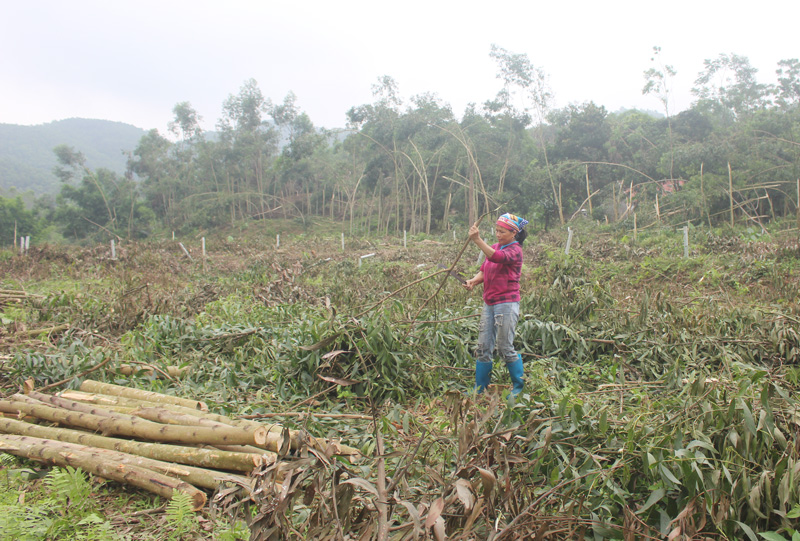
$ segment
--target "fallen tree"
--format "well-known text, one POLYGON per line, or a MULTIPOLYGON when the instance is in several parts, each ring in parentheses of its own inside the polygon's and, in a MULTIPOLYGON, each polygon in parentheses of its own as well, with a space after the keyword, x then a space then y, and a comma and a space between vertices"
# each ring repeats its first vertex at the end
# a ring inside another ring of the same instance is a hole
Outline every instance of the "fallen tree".
POLYGON ((164 425, 132 416, 128 419, 114 416, 120 414, 101 415, 71 411, 49 406, 42 403, 32 403, 32 399, 26 399, 21 395, 13 395, 11 400, 0 400, 0 408, 8 408, 15 409, 27 415, 52 422, 99 432, 105 435, 121 435, 161 442, 175 442, 187 444, 230 445, 252 445, 261 446, 267 443, 268 430, 263 427, 251 428, 220 426, 209 427, 164 425))
POLYGON ((231 474, 192 466, 183 465, 157 460, 123 452, 49 439, 9 434, 0 435, 0 449, 7 448, 14 448, 26 452, 28 458, 37 458, 38 450, 45 448, 64 454, 73 453, 87 456, 100 463, 128 465, 148 470, 179 479, 194 486, 214 490, 221 488, 226 483, 236 484, 248 492, 252 489, 252 480, 244 476, 231 474))
POLYGON ((11 439, 4 435, 0 439, 0 450, 15 455, 38 460, 60 466, 71 466, 104 478, 138 487, 171 500, 176 490, 189 494, 195 509, 199 510, 205 505, 207 498, 205 493, 185 481, 139 466, 108 461, 99 461, 94 454, 73 448, 63 449, 47 444, 48 440, 26 437, 11 439))
MULTIPOLYGON (((27 388, 27 394, 15 394, 0 402, 0 451, 60 466, 68 465, 107 479, 132 485, 168 498, 178 491, 189 493, 196 508, 204 506, 207 498, 203 490, 222 491, 228 499, 233 494, 248 495, 265 489, 264 483, 284 483, 285 473, 308 467, 316 458, 301 460, 289 455, 305 454, 307 448, 317 457, 341 454, 360 456, 356 449, 311 436, 304 431, 293 431, 276 424, 264 425, 253 420, 237 419, 211 413, 200 408, 202 403, 151 392, 128 392, 119 386, 91 383, 85 387, 94 391, 66 391, 60 395, 51 395, 27 388), (117 394, 103 394, 100 390, 117 394)), ((267 492, 282 492, 280 486, 267 492)))
POLYGON ((24 435, 78 444, 128 453, 158 460, 200 467, 244 472, 248 473, 256 467, 274 463, 277 459, 277 455, 262 450, 259 454, 225 451, 214 448, 203 448, 163 444, 107 437, 71 429, 36 425, 23 421, 2 418, 0 422, 0 433, 24 435))
POLYGON ((204 411, 208 411, 208 406, 202 402, 143 390, 90 380, 84 380, 80 387, 81 391, 99 393, 138 399, 158 403, 166 403, 179 405, 204 411))

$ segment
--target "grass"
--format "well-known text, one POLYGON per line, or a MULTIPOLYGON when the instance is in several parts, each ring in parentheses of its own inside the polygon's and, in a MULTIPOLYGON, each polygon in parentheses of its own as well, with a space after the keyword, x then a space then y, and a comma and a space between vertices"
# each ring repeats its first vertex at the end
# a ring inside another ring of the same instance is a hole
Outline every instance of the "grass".
MULTIPOLYGON (((791 538, 798 523, 791 515, 800 498, 788 476, 798 462, 793 423, 800 356, 799 255, 790 249, 798 235, 774 223, 770 235, 754 237, 745 230, 690 230, 691 258, 683 258, 681 236, 672 229, 640 231, 636 241, 619 227, 576 228, 569 258, 563 254, 566 231, 532 235, 526 243, 522 311, 516 344, 525 357, 528 387, 513 407, 503 400, 504 369, 494 369, 500 395, 469 397, 480 299, 449 279, 434 298, 440 276, 397 291, 454 261, 463 241, 415 239, 404 250, 401 239, 350 239, 344 253, 337 235, 321 226, 295 237, 282 233, 280 250, 262 226, 222 232, 209 246, 208 261, 189 260, 171 241, 120 246, 119 261, 97 260, 97 250, 47 247, 26 257, 0 258, 1 289, 23 288, 45 300, 1 307, 5 333, 0 336, 5 368, 0 374, 4 396, 30 377, 40 386, 70 377, 111 357, 114 362, 92 377, 202 399, 222 414, 286 413, 270 420, 343 441, 372 456, 381 444, 388 478, 401 479, 391 517, 399 534, 411 536, 417 527, 412 509, 429 510, 417 519, 441 523, 448 533, 483 538, 506 528, 563 539, 685 536, 712 539, 756 538, 757 532, 791 538), (133 361, 158 366, 189 366, 181 380, 121 375, 118 365, 133 361), (63 321, 72 327, 58 335, 21 338, 14 326, 36 328, 63 321), (379 416, 378 432, 370 421, 324 417, 325 413, 374 413, 379 416), (320 376, 352 379, 357 384, 332 389, 320 376), (363 249, 377 254, 358 267, 363 249), (443 515, 434 518, 440 497, 443 515)), ((271 515, 263 502, 250 502, 263 516, 250 529, 274 527, 288 538, 335 538, 340 527, 357 535, 376 523, 375 500, 365 486, 379 482, 379 457, 360 464, 318 464, 297 473, 297 492, 286 520, 271 515), (334 491, 340 504, 338 520, 329 505, 334 491)), ((99 501, 105 516, 131 517, 131 524, 116 530, 144 538, 169 520, 161 502, 129 489, 108 485, 111 497, 99 501), (144 510, 160 518, 157 526, 138 519, 144 510)), ((198 520, 213 531, 186 528, 186 536, 220 539, 254 517, 229 508, 205 511, 198 520)), ((456 268, 468 275, 476 270, 476 251, 470 250, 456 268)))

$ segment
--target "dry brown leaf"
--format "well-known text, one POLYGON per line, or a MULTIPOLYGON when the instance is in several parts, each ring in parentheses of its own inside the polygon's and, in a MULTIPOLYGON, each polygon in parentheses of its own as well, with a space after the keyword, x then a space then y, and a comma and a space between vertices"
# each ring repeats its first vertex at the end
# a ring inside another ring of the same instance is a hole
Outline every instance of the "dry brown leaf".
POLYGON ((334 358, 344 353, 348 353, 348 351, 346 350, 334 350, 322 355, 321 358, 323 360, 329 360, 334 358))
POLYGON ((472 487, 470 482, 464 479, 458 479, 455 483, 455 489, 459 499, 464 506, 467 514, 469 514, 473 507, 475 502, 475 496, 473 493, 472 487))
POLYGON ((405 507, 409 514, 414 524, 414 535, 416 539, 422 535, 422 526, 419 513, 412 503, 406 501, 400 500, 396 500, 396 503, 405 507))
POLYGON ((336 384, 342 386, 351 386, 360 383, 359 381, 328 376, 318 375, 319 378, 325 381, 336 384))
POLYGON ((435 537, 437 541, 443 541, 447 539, 446 534, 444 521, 442 517, 439 517, 436 521, 433 528, 433 532, 435 537))
POLYGON ((491 498, 491 495, 497 482, 496 476, 489 470, 484 469, 479 467, 476 467, 480 474, 482 479, 484 491, 484 496, 487 500, 491 498))
POLYGON ((378 491, 374 485, 364 479, 356 477, 341 482, 344 484, 351 484, 355 486, 359 487, 373 494, 376 498, 379 497, 378 491))
POLYGON ((431 528, 440 517, 445 505, 445 501, 441 496, 434 501, 429 510, 426 517, 425 523, 425 527, 426 531, 431 528))

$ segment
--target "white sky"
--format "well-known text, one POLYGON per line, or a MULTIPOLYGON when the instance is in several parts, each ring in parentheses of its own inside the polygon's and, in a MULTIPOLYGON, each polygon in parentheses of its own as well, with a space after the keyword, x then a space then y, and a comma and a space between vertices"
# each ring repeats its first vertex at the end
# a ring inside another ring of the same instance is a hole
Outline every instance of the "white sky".
POLYGON ((575 1, 497 0, 397 0, 393 1, 329 0, 0 0, 0 123, 37 124, 74 117, 121 121, 165 134, 175 103, 189 101, 202 117, 204 129, 212 129, 221 115, 221 104, 250 78, 256 79, 264 96, 278 103, 292 90, 299 106, 318 127, 344 127, 348 108, 374 101, 371 88, 383 74, 394 78, 404 99, 427 91, 435 94, 460 117, 466 105, 492 99, 501 87, 496 63, 488 56, 493 43, 513 53, 523 53, 547 74, 557 107, 592 101, 614 112, 621 107, 663 110, 658 98, 641 94, 654 45, 662 48, 663 61, 679 72, 673 81, 671 113, 687 108, 693 100, 689 92, 705 61, 726 52, 748 57, 762 83, 774 83, 778 60, 800 57, 797 29, 800 3, 770 0, 741 4, 711 0, 644 2, 640 0, 575 1))

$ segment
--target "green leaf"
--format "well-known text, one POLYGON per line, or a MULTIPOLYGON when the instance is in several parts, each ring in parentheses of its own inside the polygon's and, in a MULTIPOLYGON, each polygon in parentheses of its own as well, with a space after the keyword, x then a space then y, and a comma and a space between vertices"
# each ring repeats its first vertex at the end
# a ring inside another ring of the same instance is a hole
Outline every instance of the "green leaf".
POLYGON ((706 442, 699 440, 692 440, 686 447, 687 450, 696 447, 701 447, 707 450, 715 453, 716 451, 714 447, 710 444, 706 442))
POLYGON ((744 417, 745 425, 748 430, 753 436, 757 436, 757 430, 751 410, 745 402, 741 399, 740 403, 744 417))
POLYGON ((605 409, 601 412, 599 420, 599 428, 601 433, 605 434, 608 430, 609 426, 607 420, 607 412, 605 409))
POLYGON ((669 469, 663 464, 659 464, 659 470, 666 479, 675 484, 680 485, 682 484, 669 469))
POLYGON ((758 541, 757 537, 753 531, 748 525, 744 523, 739 521, 735 521, 735 522, 742 530, 748 537, 751 541, 758 541))
POLYGON ((666 490, 663 488, 659 488, 652 492, 648 499, 645 503, 635 514, 641 514, 663 498, 666 494, 666 490))
POLYGON ((787 541, 785 537, 775 532, 758 532, 760 536, 768 541, 787 541))

